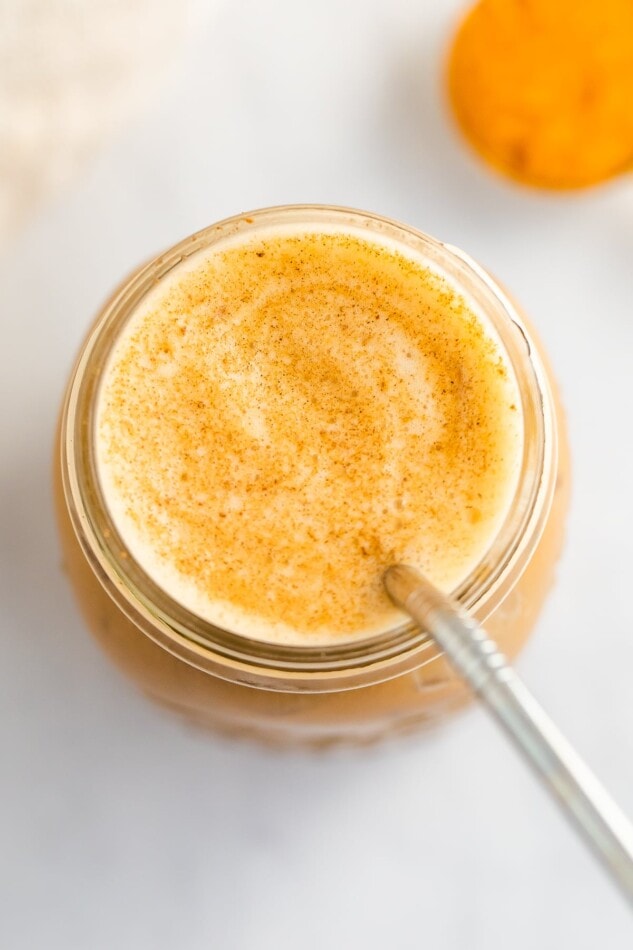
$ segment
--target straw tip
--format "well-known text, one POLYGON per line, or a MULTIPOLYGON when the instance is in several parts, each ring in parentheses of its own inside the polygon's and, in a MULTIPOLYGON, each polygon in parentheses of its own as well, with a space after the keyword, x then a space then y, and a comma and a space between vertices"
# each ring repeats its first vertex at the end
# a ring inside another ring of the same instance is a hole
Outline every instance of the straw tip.
POLYGON ((387 592, 397 606, 404 607, 408 598, 420 585, 422 581, 421 575, 413 568, 407 565, 400 564, 396 564, 388 567, 385 571, 383 577, 383 581, 387 592))

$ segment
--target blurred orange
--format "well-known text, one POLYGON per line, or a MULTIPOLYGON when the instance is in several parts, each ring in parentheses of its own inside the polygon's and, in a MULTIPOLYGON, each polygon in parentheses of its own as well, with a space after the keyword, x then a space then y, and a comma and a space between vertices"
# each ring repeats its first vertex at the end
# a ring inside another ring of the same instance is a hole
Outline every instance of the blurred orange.
POLYGON ((459 125, 478 152, 504 173, 531 184, 558 189, 584 187, 620 173, 633 165, 633 0, 482 0, 467 13, 458 30, 450 53, 448 77, 451 102, 459 125))

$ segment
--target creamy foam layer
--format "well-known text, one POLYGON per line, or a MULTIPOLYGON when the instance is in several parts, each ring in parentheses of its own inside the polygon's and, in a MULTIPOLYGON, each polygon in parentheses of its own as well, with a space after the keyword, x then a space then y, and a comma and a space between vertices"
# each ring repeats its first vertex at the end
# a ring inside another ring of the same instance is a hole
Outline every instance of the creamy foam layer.
POLYGON ((384 594, 380 576, 387 565, 399 561, 416 565, 445 590, 454 589, 482 558, 504 519, 516 488, 522 453, 522 421, 517 384, 491 328, 446 279, 407 252, 354 231, 269 230, 221 244, 171 271, 133 314, 116 342, 105 369, 97 407, 97 464, 104 497, 123 542, 144 570, 177 602, 215 624, 257 639, 305 644, 367 636, 389 628, 403 619, 384 594))

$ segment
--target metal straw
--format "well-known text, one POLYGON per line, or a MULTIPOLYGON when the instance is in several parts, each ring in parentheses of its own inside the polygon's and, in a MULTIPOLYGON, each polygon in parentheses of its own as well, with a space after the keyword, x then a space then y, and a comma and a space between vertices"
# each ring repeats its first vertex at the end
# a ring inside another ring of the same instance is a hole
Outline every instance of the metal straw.
POLYGON ((390 598, 432 636, 454 666, 497 719, 555 797, 590 846, 611 873, 629 900, 633 901, 633 826, 535 700, 487 634, 460 606, 435 588, 414 568, 396 564, 385 571, 384 582, 390 598))

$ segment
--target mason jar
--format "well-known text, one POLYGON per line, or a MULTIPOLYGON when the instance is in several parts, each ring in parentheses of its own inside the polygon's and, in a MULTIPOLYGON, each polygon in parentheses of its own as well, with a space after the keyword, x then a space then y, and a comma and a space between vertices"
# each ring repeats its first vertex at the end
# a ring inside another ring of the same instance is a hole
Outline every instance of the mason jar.
POLYGON ((518 383, 524 427, 522 463, 513 502, 487 553, 453 594, 487 629, 509 658, 517 653, 532 630, 552 582, 561 548, 569 478, 564 426, 556 388, 534 335, 508 296, 483 268, 462 252, 416 230, 377 215, 340 208, 305 205, 267 209, 228 219, 194 234, 134 272, 112 295, 88 334, 71 375, 61 414, 55 462, 56 505, 65 568, 88 626, 116 665, 151 699, 193 723, 231 735, 253 737, 273 744, 323 746, 339 743, 363 743, 437 721, 468 700, 468 691, 424 631, 407 621, 382 634, 365 639, 314 646, 289 645, 256 640, 206 622, 169 597, 143 571, 119 537, 103 497, 96 466, 95 421, 97 395, 107 357, 130 316, 156 284, 197 253, 232 235, 252 235, 271 226, 354 228, 420 256, 430 269, 447 275, 458 292, 475 303, 493 326, 518 383))

